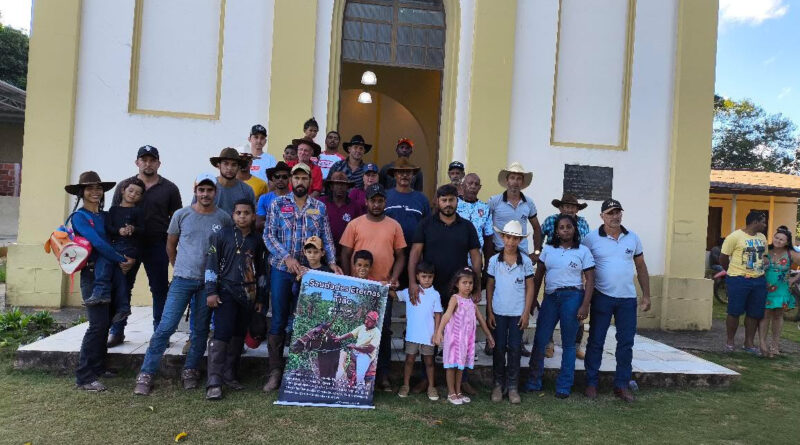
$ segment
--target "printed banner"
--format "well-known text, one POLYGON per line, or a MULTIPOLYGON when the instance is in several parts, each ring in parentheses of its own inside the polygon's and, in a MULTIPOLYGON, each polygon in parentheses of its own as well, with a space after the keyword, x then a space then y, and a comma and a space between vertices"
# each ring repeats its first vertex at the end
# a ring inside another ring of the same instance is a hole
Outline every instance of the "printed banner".
POLYGON ((376 282, 322 272, 308 271, 302 278, 293 324, 293 331, 289 346, 289 353, 278 398, 275 404, 288 405, 363 408, 373 408, 373 394, 378 353, 388 288, 376 282))

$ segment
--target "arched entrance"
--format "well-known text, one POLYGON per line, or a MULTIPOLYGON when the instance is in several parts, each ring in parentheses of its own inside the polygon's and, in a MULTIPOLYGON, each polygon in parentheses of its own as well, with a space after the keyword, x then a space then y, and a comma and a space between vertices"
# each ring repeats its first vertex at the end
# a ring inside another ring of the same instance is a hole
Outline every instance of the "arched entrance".
POLYGON ((376 146, 366 158, 382 166, 396 158, 394 150, 397 138, 410 137, 416 142, 412 161, 422 167, 425 178, 425 193, 431 197, 435 187, 446 175, 446 166, 452 158, 452 147, 458 43, 458 0, 337 0, 334 9, 329 97, 328 128, 338 128, 344 140, 358 132, 376 146), (368 70, 377 75, 377 85, 367 86, 361 85, 361 75, 368 70), (372 104, 359 103, 356 99, 360 91, 368 91, 372 96, 372 104), (410 135, 417 127, 421 133, 421 139, 410 135))

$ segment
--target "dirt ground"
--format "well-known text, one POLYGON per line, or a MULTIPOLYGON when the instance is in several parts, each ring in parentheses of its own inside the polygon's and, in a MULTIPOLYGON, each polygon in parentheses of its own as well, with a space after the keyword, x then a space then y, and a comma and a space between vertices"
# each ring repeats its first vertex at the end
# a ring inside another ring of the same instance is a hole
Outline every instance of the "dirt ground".
MULTIPOLYGON (((712 329, 708 331, 671 331, 649 330, 639 330, 638 334, 658 341, 679 349, 687 351, 722 352, 724 348, 726 336, 724 320, 714 319, 712 325, 712 329)), ((782 352, 791 353, 796 353, 800 352, 800 344, 785 339, 781 339, 780 348, 782 352)), ((739 348, 743 344, 744 338, 744 327, 742 323, 737 331, 735 339, 735 343, 739 348)), ((786 321, 786 326, 790 327, 798 324, 795 322, 790 322, 786 321)))

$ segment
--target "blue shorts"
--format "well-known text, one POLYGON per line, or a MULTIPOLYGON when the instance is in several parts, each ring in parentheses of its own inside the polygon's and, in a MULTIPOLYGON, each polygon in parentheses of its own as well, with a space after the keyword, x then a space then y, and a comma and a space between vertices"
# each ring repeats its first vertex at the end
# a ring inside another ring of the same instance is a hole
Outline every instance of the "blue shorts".
POLYGON ((767 289, 765 277, 763 276, 756 278, 747 278, 740 276, 726 276, 726 283, 728 299, 727 313, 732 316, 737 317, 745 314, 749 317, 756 319, 764 318, 767 289))

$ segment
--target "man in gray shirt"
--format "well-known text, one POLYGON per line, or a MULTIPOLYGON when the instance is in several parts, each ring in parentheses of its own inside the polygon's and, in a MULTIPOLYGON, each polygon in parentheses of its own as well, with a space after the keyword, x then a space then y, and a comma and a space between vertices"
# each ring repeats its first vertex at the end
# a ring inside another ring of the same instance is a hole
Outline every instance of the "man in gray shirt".
POLYGON ((236 149, 228 147, 223 149, 218 157, 210 157, 210 161, 213 166, 219 169, 219 175, 216 179, 217 190, 215 200, 215 206, 224 211, 229 215, 233 213, 234 203, 242 199, 246 199, 256 204, 254 190, 246 183, 236 178, 241 168, 248 166, 248 162, 242 159, 239 153, 236 149))
POLYGON ((149 395, 153 388, 152 378, 159 368, 160 360, 169 344, 170 337, 176 330, 181 317, 186 310, 187 305, 191 305, 191 312, 193 319, 193 326, 190 339, 191 343, 181 377, 184 389, 194 389, 200 384, 199 363, 204 356, 209 326, 209 314, 204 291, 204 275, 206 255, 210 236, 225 227, 233 225, 230 214, 216 207, 214 203, 217 190, 216 180, 211 174, 201 174, 196 178, 194 190, 195 203, 179 210, 172 217, 167 233, 167 254, 174 269, 173 277, 166 303, 160 322, 150 340, 141 370, 137 377, 134 394, 149 395))

